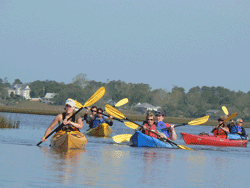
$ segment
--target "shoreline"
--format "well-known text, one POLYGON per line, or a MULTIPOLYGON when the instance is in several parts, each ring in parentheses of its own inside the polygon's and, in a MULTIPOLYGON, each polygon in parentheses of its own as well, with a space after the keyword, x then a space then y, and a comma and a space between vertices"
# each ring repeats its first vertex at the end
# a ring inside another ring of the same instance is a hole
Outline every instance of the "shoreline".
MULTIPOLYGON (((51 105, 47 105, 47 108, 43 109, 39 108, 33 108, 10 106, 0 106, 0 112, 15 113, 31 114, 40 115, 56 115, 63 112, 63 107, 55 107, 51 105)), ((165 117, 164 121, 171 124, 181 124, 186 123, 191 121, 196 118, 185 118, 169 117, 165 117)), ((145 115, 139 115, 127 114, 126 117, 131 120, 134 121, 144 121, 145 119, 145 115)), ((215 120, 209 120, 203 125, 206 126, 213 126, 217 125, 217 121, 215 120)), ((243 127, 246 128, 250 128, 250 123, 243 123, 243 127)), ((84 115, 84 111, 82 111, 78 113, 82 116, 84 115)))

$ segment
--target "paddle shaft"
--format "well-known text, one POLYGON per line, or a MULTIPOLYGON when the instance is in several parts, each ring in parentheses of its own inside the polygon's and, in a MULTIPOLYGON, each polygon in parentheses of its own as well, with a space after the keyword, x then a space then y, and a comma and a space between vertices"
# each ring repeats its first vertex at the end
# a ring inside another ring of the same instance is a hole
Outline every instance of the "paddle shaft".
MULTIPOLYGON (((51 136, 54 132, 58 132, 64 125, 63 123, 61 124, 48 135, 44 138, 46 139, 51 136)), ((71 115, 67 120, 69 120, 71 118, 83 109, 83 107, 81 107, 81 108, 71 115)), ((43 142, 41 141, 36 145, 38 146, 43 142)))
POLYGON ((174 125, 175 129, 177 127, 188 125, 187 123, 183 124, 174 125))

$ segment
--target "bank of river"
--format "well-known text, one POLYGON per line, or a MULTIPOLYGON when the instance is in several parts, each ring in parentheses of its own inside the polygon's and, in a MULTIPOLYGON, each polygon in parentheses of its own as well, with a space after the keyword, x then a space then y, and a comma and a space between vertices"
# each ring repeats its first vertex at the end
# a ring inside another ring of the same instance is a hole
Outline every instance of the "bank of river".
MULTIPOLYGON (((63 111, 64 106, 62 106, 50 105, 39 102, 30 102, 26 101, 28 102, 23 103, 23 105, 11 106, 0 106, 0 112, 17 113, 29 114, 44 115, 56 115, 63 112, 64 110, 63 111)), ((165 117, 164 121, 170 123, 175 124, 179 124, 188 123, 188 122, 193 120, 195 118, 185 118, 169 117, 165 117)), ((145 115, 130 114, 129 112, 123 112, 123 110, 120 111, 128 118, 134 121, 144 121, 145 119, 145 115)), ((217 125, 218 122, 215 120, 209 120, 203 125, 208 126, 213 126, 217 125)), ((245 123, 244 121, 243 126, 243 127, 250 128, 250 123, 245 123)), ((79 114, 83 116, 83 114, 85 110, 82 110, 79 114)), ((238 117, 236 116, 235 120, 238 117)))

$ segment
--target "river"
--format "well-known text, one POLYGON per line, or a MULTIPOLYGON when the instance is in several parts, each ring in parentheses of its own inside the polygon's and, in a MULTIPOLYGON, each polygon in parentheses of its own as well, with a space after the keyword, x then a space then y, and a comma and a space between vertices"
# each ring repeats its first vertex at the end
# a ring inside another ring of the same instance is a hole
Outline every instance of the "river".
MULTIPOLYGON (((184 132, 196 134, 203 132, 208 132, 213 128, 209 126, 192 126, 188 125, 176 128, 178 139, 174 142, 191 148, 195 151, 176 149, 154 148, 140 148, 130 147, 127 143, 117 144, 110 138, 100 138, 87 136, 88 142, 85 150, 71 150, 67 152, 61 152, 54 150, 49 147, 49 139, 38 147, 36 145, 40 140, 49 124, 54 118, 54 116, 42 115, 18 114, 4 113, 6 117, 13 116, 17 116, 20 120, 20 129, 0 129, 0 187, 61 187, 65 188, 72 187, 210 187, 246 187, 250 184, 249 175, 249 171, 250 165, 249 160, 250 148, 224 147, 202 146, 186 145, 181 137, 180 132, 184 132)), ((119 134, 133 134, 134 130, 127 127, 123 124, 116 121, 112 127, 113 131, 112 136, 119 134)), ((84 122, 84 128, 80 131, 83 132, 89 127, 84 122)), ((245 130, 250 134, 250 128, 245 130)))

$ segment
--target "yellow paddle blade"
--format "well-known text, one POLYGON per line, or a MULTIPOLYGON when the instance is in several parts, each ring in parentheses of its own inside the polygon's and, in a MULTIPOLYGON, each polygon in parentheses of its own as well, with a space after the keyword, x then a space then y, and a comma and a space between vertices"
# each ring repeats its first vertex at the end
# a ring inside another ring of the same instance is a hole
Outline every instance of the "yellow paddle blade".
POLYGON ((127 103, 128 103, 128 99, 126 98, 125 98, 121 100, 116 103, 115 107, 118 107, 123 105, 127 103))
POLYGON ((83 105, 77 101, 73 99, 71 99, 75 101, 75 106, 76 108, 80 108, 84 106, 83 105))
POLYGON ((132 122, 124 122, 125 125, 130 128, 135 129, 139 127, 138 125, 132 122))
POLYGON ((125 142, 130 141, 130 139, 132 135, 130 134, 124 134, 120 135, 117 135, 112 137, 113 140, 117 143, 125 142))
POLYGON ((222 106, 222 108, 223 112, 227 115, 229 115, 228 109, 224 106, 222 106))
POLYGON ((192 149, 182 145, 177 145, 177 147, 178 147, 185 150, 194 150, 192 149))
POLYGON ((105 89, 106 88, 102 87, 99 89, 87 100, 83 106, 83 108, 86 107, 88 107, 95 103, 101 98, 102 98, 102 97, 105 93, 105 89))
POLYGON ((199 125, 203 124, 208 121, 209 117, 209 116, 210 115, 199 118, 193 120, 188 123, 190 125, 199 125))
POLYGON ((96 102, 101 98, 102 98, 102 97, 105 93, 105 89, 106 88, 102 87, 96 91, 85 103, 84 105, 83 105, 77 101, 73 99, 71 99, 75 101, 75 107, 77 108, 81 108, 82 106, 82 108, 90 106, 96 102))
POLYGON ((119 119, 126 119, 126 117, 119 111, 113 107, 107 104, 105 107, 105 109, 110 115, 115 117, 119 119))
POLYGON ((232 119, 239 114, 237 112, 231 115, 227 118, 223 121, 225 122, 232 119))

